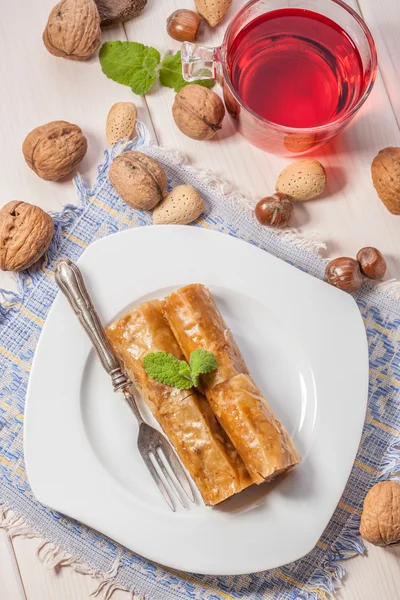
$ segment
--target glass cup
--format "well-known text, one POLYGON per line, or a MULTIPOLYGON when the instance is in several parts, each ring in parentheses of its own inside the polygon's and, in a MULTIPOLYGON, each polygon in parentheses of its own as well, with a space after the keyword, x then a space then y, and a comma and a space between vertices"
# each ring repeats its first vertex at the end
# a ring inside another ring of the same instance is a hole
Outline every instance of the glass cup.
POLYGON ((222 87, 226 108, 233 119, 239 132, 254 145, 266 151, 287 155, 300 155, 312 151, 326 143, 341 132, 356 114, 371 92, 376 77, 377 65, 377 57, 375 45, 369 29, 357 13, 341 0, 251 0, 238 11, 228 26, 221 46, 214 48, 186 42, 181 46, 182 66, 184 79, 190 82, 201 79, 216 79, 222 87), (340 117, 326 124, 305 128, 288 127, 270 121, 254 112, 242 99, 233 85, 229 73, 229 57, 233 42, 244 27, 261 15, 276 10, 285 8, 298 8, 312 11, 330 19, 340 26, 349 36, 358 50, 361 59, 364 76, 361 90, 356 101, 348 107, 340 117))

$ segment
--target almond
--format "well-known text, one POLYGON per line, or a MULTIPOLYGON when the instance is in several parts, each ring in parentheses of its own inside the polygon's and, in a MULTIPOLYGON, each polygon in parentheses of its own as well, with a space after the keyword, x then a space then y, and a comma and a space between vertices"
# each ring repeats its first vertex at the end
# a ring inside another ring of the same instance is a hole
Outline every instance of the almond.
POLYGON ((198 218, 205 208, 204 201, 193 187, 188 185, 180 185, 173 189, 156 208, 153 213, 153 224, 189 224, 198 218))
POLYGON ((232 0, 195 0, 195 6, 197 11, 200 16, 204 18, 211 27, 215 27, 224 17, 227 12, 231 6, 232 0))
POLYGON ((109 143, 114 144, 125 138, 130 139, 133 135, 135 128, 137 116, 137 110, 135 105, 130 102, 118 102, 112 106, 107 116, 106 129, 106 136, 109 143))
POLYGON ((314 198, 322 193, 326 185, 327 181, 326 173, 322 164, 316 160, 304 159, 289 164, 279 175, 276 185, 276 191, 288 195, 292 200, 305 201, 314 198))

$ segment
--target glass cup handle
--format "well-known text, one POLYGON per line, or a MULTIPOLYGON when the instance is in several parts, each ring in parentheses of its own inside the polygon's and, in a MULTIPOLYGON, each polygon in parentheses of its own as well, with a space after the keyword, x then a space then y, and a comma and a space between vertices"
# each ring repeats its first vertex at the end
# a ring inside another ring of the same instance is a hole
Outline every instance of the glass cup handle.
POLYGON ((198 80, 219 79, 221 68, 221 52, 219 47, 214 48, 201 45, 194 44, 190 42, 183 42, 181 49, 182 72, 185 80, 191 82, 198 80))

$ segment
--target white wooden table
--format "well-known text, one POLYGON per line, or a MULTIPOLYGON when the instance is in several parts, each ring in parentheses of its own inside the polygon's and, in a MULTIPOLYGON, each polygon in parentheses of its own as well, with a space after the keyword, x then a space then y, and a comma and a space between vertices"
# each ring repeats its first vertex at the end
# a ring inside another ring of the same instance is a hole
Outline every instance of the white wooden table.
MULTIPOLYGON (((211 169, 243 190, 260 198, 272 192, 278 172, 289 160, 263 153, 244 142, 226 118, 222 133, 210 142, 196 142, 182 135, 172 122, 171 109, 174 95, 172 90, 156 86, 145 98, 134 97, 130 90, 105 78, 96 58, 84 64, 58 59, 47 53, 40 38, 53 0, 13 0, 4 7, 0 21, 0 69, 1 91, 0 116, 1 148, 0 173, 0 205, 14 199, 36 203, 47 210, 60 208, 63 204, 77 202, 73 182, 51 183, 41 180, 26 166, 21 153, 22 140, 32 128, 57 118, 80 124, 89 142, 89 150, 79 169, 89 182, 93 182, 106 144, 105 121, 109 108, 117 101, 132 100, 137 104, 139 115, 160 144, 178 148, 198 167, 211 169)), ((329 192, 321 199, 296 207, 295 224, 303 232, 317 231, 328 246, 329 256, 354 255, 361 246, 370 245, 378 247, 386 256, 389 266, 387 278, 400 277, 400 218, 390 214, 375 195, 370 176, 371 160, 380 149, 387 146, 400 146, 400 0, 351 0, 350 4, 361 12, 371 29, 378 47, 380 72, 372 95, 351 127, 318 155, 328 171, 329 192)), ((46 570, 34 555, 38 541, 15 537, 12 543, 0 529, 0 600, 84 600, 93 588, 93 582, 89 577, 77 574, 72 569, 46 570)), ((400 600, 400 548, 380 549, 368 546, 368 557, 352 559, 345 564, 348 574, 338 593, 339 600, 400 600)), ((191 0, 148 0, 147 8, 138 18, 125 25, 104 32, 103 39, 128 39, 153 45, 162 51, 180 47, 165 34, 165 19, 174 9, 193 6, 191 0)), ((224 26, 207 36, 207 43, 215 44, 222 40, 224 26)), ((14 287, 10 275, 0 274, 0 286, 14 287)), ((117 600, 128 597, 126 593, 118 592, 112 597, 117 600)), ((235 7, 244 3, 234 0, 235 7)))

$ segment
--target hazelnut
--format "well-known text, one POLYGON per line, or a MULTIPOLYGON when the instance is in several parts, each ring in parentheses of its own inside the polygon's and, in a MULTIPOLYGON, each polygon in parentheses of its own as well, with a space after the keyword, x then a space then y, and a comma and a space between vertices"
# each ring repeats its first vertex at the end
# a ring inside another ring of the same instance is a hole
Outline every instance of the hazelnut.
POLYGON ((358 261, 348 257, 341 257, 335 259, 328 263, 325 272, 325 280, 332 285, 346 292, 355 292, 362 286, 363 279, 358 261))
POLYGON ((144 210, 151 210, 160 202, 166 194, 167 186, 167 178, 164 170, 160 164, 149 156, 137 151, 127 151, 115 158, 110 167, 109 172, 109 178, 113 186, 122 199, 135 209, 144 210))
POLYGON ((288 224, 291 218, 293 210, 293 206, 291 200, 284 194, 277 192, 271 196, 264 198, 258 202, 255 208, 255 215, 257 219, 261 224, 274 227, 286 227, 288 224))
POLYGON ((43 33, 43 41, 48 51, 55 56, 81 61, 86 60, 96 51, 100 44, 101 39, 100 18, 96 3, 92 0, 62 0, 54 6, 51 12, 45 29, 43 33))
POLYGON ((360 265, 361 270, 363 274, 369 278, 374 279, 382 279, 385 274, 387 266, 386 261, 381 252, 377 249, 373 247, 365 247, 360 250, 357 254, 357 259, 360 265))
POLYGON ((371 168, 373 183, 379 197, 389 211, 393 214, 400 215, 400 148, 393 147, 389 147, 380 151, 378 155, 373 160, 371 168))
POLYGON ((199 15, 195 12, 187 9, 180 9, 173 12, 166 21, 167 32, 172 39, 183 42, 185 41, 194 42, 199 32, 200 25, 204 22, 199 15))
POLYGON ((315 160, 307 159, 303 159, 289 164, 279 175, 276 185, 276 191, 286 194, 293 200, 302 201, 313 199, 322 193, 325 188, 327 181, 326 173, 322 164, 315 160))
POLYGON ((19 271, 28 268, 41 258, 48 248, 54 232, 54 224, 52 218, 39 207, 20 201, 11 201, 0 209, 0 269, 8 271, 19 271))
POLYGON ((363 512, 361 518, 360 533, 365 540, 375 545, 380 546, 394 545, 400 543, 400 482, 394 481, 385 481, 377 484, 372 487, 367 494, 364 501, 363 512))
POLYGON ((181 131, 190 138, 198 140, 206 140, 212 138, 222 126, 221 124, 225 115, 225 108, 222 100, 216 93, 204 87, 197 84, 189 84, 181 89, 179 93, 176 95, 172 110, 173 117, 176 124, 181 131))
POLYGON ((64 121, 54 121, 45 125, 37 127, 28 134, 24 141, 22 149, 25 160, 30 168, 40 177, 45 180, 54 181, 61 179, 74 170, 83 158, 87 150, 87 141, 80 128, 77 126, 64 121))

